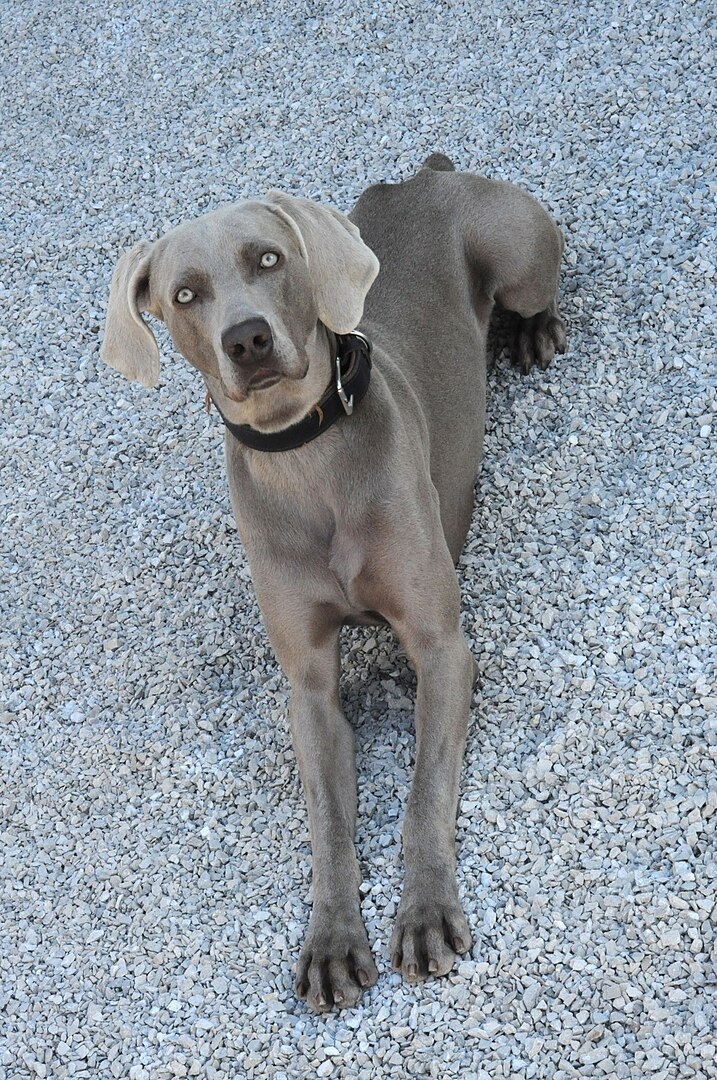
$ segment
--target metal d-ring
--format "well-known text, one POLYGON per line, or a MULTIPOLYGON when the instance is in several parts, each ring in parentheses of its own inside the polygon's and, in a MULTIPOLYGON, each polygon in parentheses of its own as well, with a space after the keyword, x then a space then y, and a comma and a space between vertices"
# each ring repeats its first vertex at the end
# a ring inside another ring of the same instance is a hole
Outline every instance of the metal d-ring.
POLYGON ((343 387, 341 377, 341 359, 338 355, 335 362, 336 364, 336 388, 346 415, 351 415, 354 407, 354 398, 353 394, 348 398, 343 387))

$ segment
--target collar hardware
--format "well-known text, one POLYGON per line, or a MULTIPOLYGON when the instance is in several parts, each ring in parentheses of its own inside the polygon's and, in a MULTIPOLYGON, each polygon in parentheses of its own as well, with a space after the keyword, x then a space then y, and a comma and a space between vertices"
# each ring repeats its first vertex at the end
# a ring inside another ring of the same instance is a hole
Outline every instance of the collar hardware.
POLYGON ((335 376, 336 382, 336 389, 340 400, 346 414, 349 416, 353 413, 354 405, 354 398, 353 394, 348 398, 342 384, 341 375, 341 358, 337 355, 335 362, 336 366, 335 376))

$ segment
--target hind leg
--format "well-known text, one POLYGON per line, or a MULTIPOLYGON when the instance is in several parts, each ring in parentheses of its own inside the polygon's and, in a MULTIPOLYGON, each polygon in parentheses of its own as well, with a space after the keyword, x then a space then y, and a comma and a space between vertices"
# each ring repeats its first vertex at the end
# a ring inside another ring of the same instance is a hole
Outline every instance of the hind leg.
POLYGON ((565 327, 558 310, 557 291, 563 244, 562 235, 547 213, 533 197, 511 184, 465 176, 460 178, 464 193, 461 209, 464 226, 465 249, 470 261, 476 292, 476 307, 479 318, 487 323, 495 303, 518 317, 512 354, 514 360, 526 375, 534 365, 546 368, 556 352, 564 353, 566 346, 565 327))
MULTIPOLYGON (((531 240, 532 256, 529 266, 517 281, 508 281, 495 291, 495 301, 515 315, 515 326, 511 352, 513 362, 525 376, 537 365, 542 371, 547 368, 556 353, 564 353, 566 349, 566 335, 565 326, 558 309, 557 290, 559 266, 563 248, 562 236, 547 215, 535 205, 531 240)), ((522 236, 518 242, 525 242, 522 236)))

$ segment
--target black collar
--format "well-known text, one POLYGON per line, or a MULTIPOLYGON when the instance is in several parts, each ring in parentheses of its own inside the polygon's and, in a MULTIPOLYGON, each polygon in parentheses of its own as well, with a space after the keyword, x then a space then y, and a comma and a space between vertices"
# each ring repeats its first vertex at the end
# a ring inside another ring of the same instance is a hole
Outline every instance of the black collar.
POLYGON ((354 332, 343 335, 335 335, 336 349, 333 380, 322 398, 303 419, 285 429, 272 433, 262 433, 248 425, 237 425, 227 420, 217 408, 228 431, 243 444, 253 449, 269 452, 277 452, 295 449, 314 439, 344 415, 350 415, 365 395, 369 386, 371 366, 371 343, 360 333, 354 332))

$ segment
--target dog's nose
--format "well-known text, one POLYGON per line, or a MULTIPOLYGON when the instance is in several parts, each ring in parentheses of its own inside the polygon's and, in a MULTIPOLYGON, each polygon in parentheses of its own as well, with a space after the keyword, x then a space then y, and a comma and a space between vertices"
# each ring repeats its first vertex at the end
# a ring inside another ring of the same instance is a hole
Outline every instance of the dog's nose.
POLYGON ((222 334, 222 347, 229 358, 236 363, 243 366, 254 366, 265 362, 271 357, 274 345, 271 329, 267 321, 260 317, 254 317, 228 327, 222 334))

